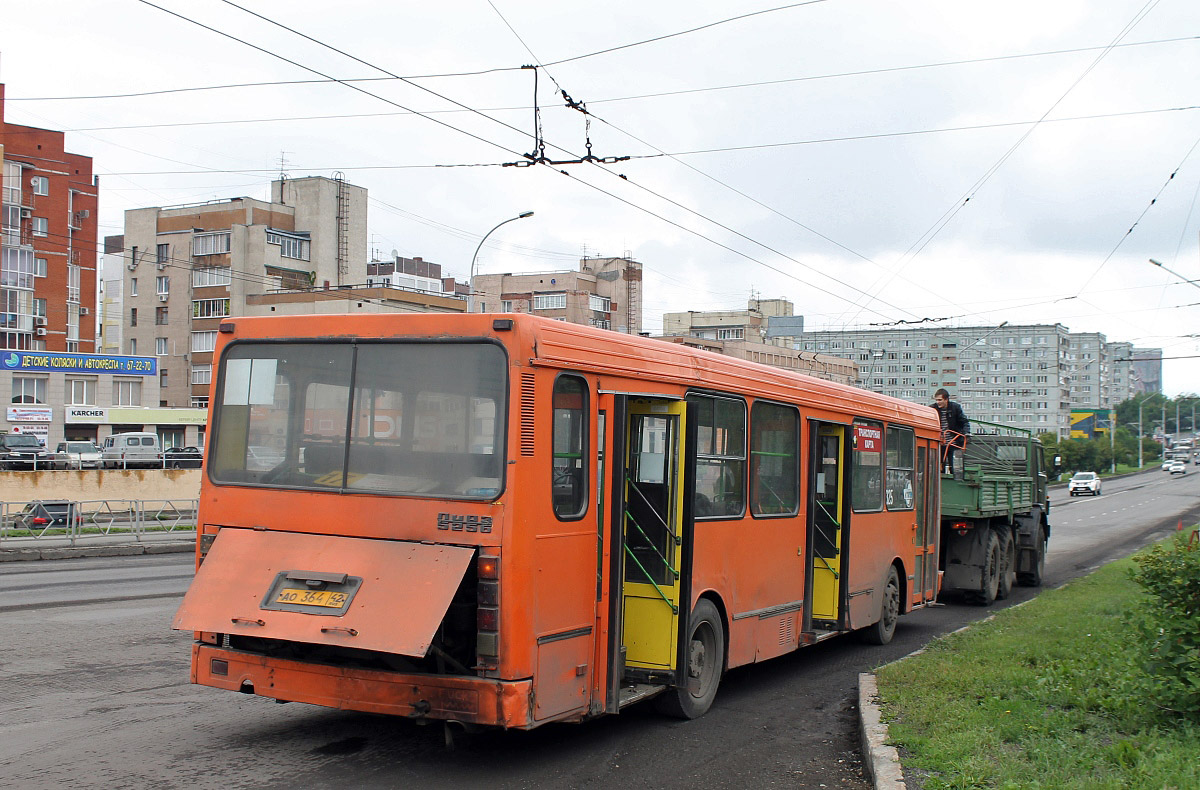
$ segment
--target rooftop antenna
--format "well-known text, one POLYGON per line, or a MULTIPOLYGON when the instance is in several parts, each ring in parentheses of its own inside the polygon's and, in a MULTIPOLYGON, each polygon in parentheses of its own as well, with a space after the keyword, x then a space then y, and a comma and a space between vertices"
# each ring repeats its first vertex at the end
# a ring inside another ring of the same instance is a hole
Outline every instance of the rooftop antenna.
POLYGON ((287 152, 281 149, 279 159, 279 166, 280 170, 279 177, 280 180, 286 180, 287 176, 286 169, 289 163, 286 157, 287 152))

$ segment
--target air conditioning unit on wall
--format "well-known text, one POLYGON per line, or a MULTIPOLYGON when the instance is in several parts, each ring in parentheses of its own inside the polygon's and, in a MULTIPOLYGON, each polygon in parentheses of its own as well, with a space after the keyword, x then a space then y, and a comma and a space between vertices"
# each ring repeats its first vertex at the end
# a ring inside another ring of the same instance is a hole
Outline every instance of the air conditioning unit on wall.
POLYGON ((159 295, 158 293, 158 300, 161 302, 167 302, 168 300, 168 294, 164 293, 160 293, 159 295))
POLYGON ((89 315, 90 311, 90 308, 86 306, 81 306, 79 312, 81 316, 89 315))
POLYGON ((38 327, 35 332, 37 336, 47 336, 47 329, 43 327, 38 327))

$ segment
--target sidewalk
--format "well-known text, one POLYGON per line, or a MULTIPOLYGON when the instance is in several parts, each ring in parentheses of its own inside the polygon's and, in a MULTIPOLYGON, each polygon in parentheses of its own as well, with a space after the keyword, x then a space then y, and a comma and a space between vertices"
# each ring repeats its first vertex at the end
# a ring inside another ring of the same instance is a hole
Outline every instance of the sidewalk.
POLYGON ((64 559, 80 557, 98 557, 191 552, 195 549, 196 531, 180 531, 176 532, 149 532, 138 534, 90 535, 75 541, 74 546, 68 537, 54 537, 36 538, 30 537, 0 539, 0 562, 64 559))

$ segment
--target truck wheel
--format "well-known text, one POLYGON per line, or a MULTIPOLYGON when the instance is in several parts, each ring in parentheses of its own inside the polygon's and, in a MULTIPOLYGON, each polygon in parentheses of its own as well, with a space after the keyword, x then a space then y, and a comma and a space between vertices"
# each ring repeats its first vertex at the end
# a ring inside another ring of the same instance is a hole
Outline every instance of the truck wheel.
POLYGON ((715 697, 724 666, 725 639, 722 620, 715 606, 708 599, 700 599, 692 613, 689 622, 689 637, 686 643, 687 654, 681 658, 686 662, 686 685, 670 688, 653 699, 656 709, 661 713, 678 718, 689 719, 697 718, 707 712, 715 697))
POLYGON ((879 621, 863 629, 860 633, 863 640, 871 644, 882 645, 887 644, 892 640, 897 622, 900 614, 900 589, 899 578, 895 566, 891 566, 883 591, 880 609, 879 621))
POLYGON ((1045 529, 1039 525, 1034 538, 1034 555, 1033 570, 1017 574, 1018 584, 1029 587, 1038 587, 1042 585, 1043 581, 1046 546, 1045 529))
POLYGON ((1013 584, 1015 563, 1015 543, 1010 528, 1004 527, 996 531, 1000 545, 1000 571, 996 597, 999 601, 1009 598, 1013 584))
POLYGON ((999 539, 995 530, 989 530, 984 553, 984 561, 982 569, 982 588, 977 591, 973 591, 967 595, 973 603, 983 606, 988 606, 996 599, 1000 580, 1000 567, 1001 563, 999 539))

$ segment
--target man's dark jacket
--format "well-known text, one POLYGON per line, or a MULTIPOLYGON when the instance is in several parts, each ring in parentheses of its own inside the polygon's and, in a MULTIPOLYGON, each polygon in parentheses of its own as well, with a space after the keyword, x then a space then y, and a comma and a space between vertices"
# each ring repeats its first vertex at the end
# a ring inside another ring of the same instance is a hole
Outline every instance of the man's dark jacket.
MULTIPOLYGON (((969 432, 970 423, 961 406, 956 402, 952 401, 948 401, 946 409, 947 423, 947 429, 957 434, 961 434, 965 437, 969 432)), ((965 439, 961 439, 955 437, 955 444, 965 443, 965 439)), ((934 408, 938 409, 935 403, 934 408)))

